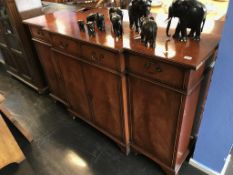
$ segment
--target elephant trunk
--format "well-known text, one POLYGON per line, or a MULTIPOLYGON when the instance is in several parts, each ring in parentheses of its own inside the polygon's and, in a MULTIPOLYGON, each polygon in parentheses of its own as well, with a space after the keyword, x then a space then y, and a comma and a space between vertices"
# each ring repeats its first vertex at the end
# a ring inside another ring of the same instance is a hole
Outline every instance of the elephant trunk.
POLYGON ((171 17, 170 19, 169 17, 167 26, 166 30, 166 34, 169 38, 170 36, 169 31, 172 19, 171 17))
POLYGON ((170 37, 169 31, 172 19, 173 16, 172 11, 172 7, 170 7, 169 10, 167 21, 168 21, 166 31, 167 36, 170 37))

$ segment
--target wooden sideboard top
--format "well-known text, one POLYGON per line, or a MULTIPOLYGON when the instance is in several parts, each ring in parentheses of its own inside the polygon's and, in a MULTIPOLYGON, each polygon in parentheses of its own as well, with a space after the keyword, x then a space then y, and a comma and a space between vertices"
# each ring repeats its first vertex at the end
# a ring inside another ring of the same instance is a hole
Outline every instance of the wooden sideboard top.
MULTIPOLYGON (((184 66, 188 68, 197 69, 204 63, 213 50, 217 47, 221 37, 221 34, 224 22, 220 21, 209 21, 207 20, 201 36, 200 42, 189 40, 185 43, 179 42, 167 37, 165 32, 167 23, 165 21, 167 16, 163 14, 152 14, 155 18, 158 25, 158 30, 155 49, 146 47, 140 42, 140 38, 138 34, 133 31, 129 30, 129 24, 128 15, 127 11, 124 11, 124 34, 122 38, 117 40, 111 29, 112 27, 109 17, 107 8, 99 8, 97 9, 93 9, 85 12, 59 11, 54 13, 48 14, 25 20, 24 21, 25 24, 39 26, 48 31, 54 33, 56 33, 82 41, 90 43, 119 52, 126 51, 144 55, 153 58, 166 62, 175 63, 184 66), (77 22, 77 20, 86 20, 87 15, 95 12, 99 12, 105 15, 106 28, 106 32, 103 32, 96 30, 96 37, 89 37, 87 32, 80 32, 77 22)), ((177 22, 174 18, 170 30, 170 34, 173 34, 177 22)))

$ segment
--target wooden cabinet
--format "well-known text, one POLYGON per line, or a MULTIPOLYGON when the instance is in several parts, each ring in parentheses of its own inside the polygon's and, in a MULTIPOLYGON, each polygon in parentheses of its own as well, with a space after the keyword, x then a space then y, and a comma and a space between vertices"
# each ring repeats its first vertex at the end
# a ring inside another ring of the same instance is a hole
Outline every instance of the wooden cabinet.
POLYGON ((114 140, 127 151, 128 149, 128 140, 125 140, 125 132, 124 125, 125 123, 123 111, 122 92, 122 78, 120 74, 112 70, 116 69, 120 70, 120 58, 116 53, 94 46, 87 44, 81 44, 78 42, 59 35, 49 34, 38 27, 32 26, 30 28, 32 34, 34 43, 36 48, 50 87, 51 95, 55 100, 58 100, 68 106, 68 110, 74 115, 86 121, 110 137, 114 140), (39 30, 40 35, 37 34, 39 30))
POLYGON ((93 113, 93 119, 95 124, 101 129, 112 137, 122 142, 124 137, 123 123, 122 104, 121 77, 117 75, 112 73, 90 65, 86 65, 83 67, 83 71, 86 82, 87 93, 90 104, 91 109, 93 113))
POLYGON ((40 61, 43 67, 43 69, 45 73, 50 90, 50 95, 53 96, 54 99, 59 101, 66 105, 67 105, 67 102, 66 97, 64 91, 64 85, 61 80, 61 74, 59 68, 59 66, 55 57, 52 57, 53 53, 50 49, 51 47, 51 45, 47 43, 43 43, 43 42, 38 40, 34 40, 34 42, 40 61), (49 78, 48 76, 49 74, 49 78))
POLYGON ((82 71, 81 63, 77 60, 74 58, 69 57, 61 53, 54 51, 53 50, 53 55, 59 65, 61 72, 62 80, 64 80, 59 82, 64 82, 62 91, 67 97, 69 105, 69 109, 75 113, 75 114, 84 119, 90 121, 91 117, 90 111, 89 109, 87 97, 86 92, 84 79, 82 71))
POLYGON ((175 141, 175 135, 177 127, 178 119, 180 108, 180 104, 182 99, 182 95, 172 90, 162 87, 157 84, 147 81, 129 75, 129 81, 131 112, 130 116, 131 140, 131 144, 146 153, 153 156, 157 160, 169 166, 172 164, 173 156, 173 152, 175 141))
POLYGON ((129 104, 130 104, 130 126, 131 134, 130 143, 132 148, 137 151, 141 152, 160 164, 164 171, 168 174, 176 174, 182 163, 190 152, 189 148, 193 142, 192 127, 197 107, 197 101, 199 97, 201 81, 205 76, 203 70, 193 71, 172 65, 162 63, 158 61, 154 61, 149 58, 143 57, 137 57, 137 59, 141 59, 141 61, 135 61, 133 64, 131 59, 136 56, 132 55, 126 58, 126 68, 128 72, 129 104), (143 60, 147 60, 142 69, 138 69, 143 62, 143 60), (168 72, 171 76, 166 76, 168 72), (149 61, 150 66, 146 65, 149 61))
MULTIPOLYGON (((42 93, 47 89, 41 67, 31 41, 30 38, 30 34, 28 30, 22 23, 22 19, 20 15, 21 14, 17 9, 16 4, 14 0, 1 0, 0 5, 1 3, 0 12, 0 48, 2 53, 3 51, 3 55, 7 68, 7 72, 18 79, 36 90, 40 93, 42 93)), ((33 15, 30 16, 33 17, 33 15)))
POLYGON ((124 37, 116 40, 111 30, 110 21, 106 17, 106 32, 96 31, 96 37, 89 37, 87 33, 80 32, 76 20, 85 19, 89 13, 99 12, 108 17, 108 10, 103 8, 84 12, 73 13, 69 12, 59 12, 23 21, 29 26, 52 93, 52 97, 66 101, 68 110, 74 115, 82 119, 112 139, 128 154, 129 148, 148 157, 160 165, 167 175, 177 175, 182 163, 193 153, 204 104, 207 95, 219 40, 223 23, 213 22, 213 35, 204 27, 202 38, 198 43, 190 40, 186 43, 166 40, 166 29, 159 22, 166 18, 156 17, 159 26, 156 49, 147 48, 136 39, 134 33, 128 29, 128 22, 124 20, 124 37))

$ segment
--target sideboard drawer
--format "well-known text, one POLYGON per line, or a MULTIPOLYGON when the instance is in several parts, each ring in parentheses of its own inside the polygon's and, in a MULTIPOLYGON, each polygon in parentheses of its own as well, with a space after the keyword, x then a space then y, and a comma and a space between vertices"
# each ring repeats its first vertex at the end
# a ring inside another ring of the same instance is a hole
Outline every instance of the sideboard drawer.
POLYGON ((84 58, 91 62, 96 63, 94 64, 102 65, 108 68, 116 70, 117 70, 121 69, 119 68, 120 62, 118 54, 115 53, 98 47, 90 45, 82 44, 84 45, 81 45, 82 54, 82 58, 84 58))
POLYGON ((52 43, 53 47, 64 52, 65 53, 66 53, 76 56, 80 56, 80 43, 66 37, 58 35, 52 35, 52 43))
POLYGON ((30 30, 33 37, 34 38, 35 38, 45 41, 49 42, 50 40, 50 38, 49 33, 43 30, 39 27, 34 26, 30 26, 30 30))
POLYGON ((130 72, 135 73, 148 78, 152 78, 153 80, 157 80, 163 83, 170 85, 174 87, 181 88, 183 87, 184 76, 185 72, 181 69, 175 66, 151 59, 139 56, 134 55, 130 55, 127 57, 126 64, 127 70, 130 72))

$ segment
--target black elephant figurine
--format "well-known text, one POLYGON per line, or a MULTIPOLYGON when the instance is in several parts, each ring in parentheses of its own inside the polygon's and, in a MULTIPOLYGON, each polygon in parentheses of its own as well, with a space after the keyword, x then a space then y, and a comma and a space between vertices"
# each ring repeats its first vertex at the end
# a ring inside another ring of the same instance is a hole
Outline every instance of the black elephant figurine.
POLYGON ((85 24, 83 20, 78 20, 78 23, 80 31, 86 32, 85 31, 85 24))
POLYGON ((97 13, 96 16, 96 20, 97 28, 101 31, 105 31, 105 20, 103 19, 105 19, 103 14, 99 13, 97 13))
POLYGON ((88 35, 92 37, 93 36, 95 36, 95 22, 94 21, 90 21, 86 23, 88 31, 88 35))
POLYGON ((177 17, 179 18, 179 22, 176 28, 175 33, 173 36, 173 38, 177 39, 183 42, 187 42, 187 37, 189 37, 195 40, 200 40, 200 36, 204 26, 206 18, 207 10, 204 4, 196 0, 175 0, 169 8, 168 21, 166 32, 167 36, 171 36, 169 34, 170 25, 173 17, 177 17), (191 29, 190 33, 187 36, 187 28, 191 29))
POLYGON ((97 17, 97 13, 91 13, 86 17, 86 21, 89 22, 95 22, 97 17))
POLYGON ((146 48, 148 44, 149 43, 150 48, 155 48, 155 42, 157 34, 157 25, 153 17, 144 17, 140 20, 142 20, 141 25, 142 23, 141 30, 141 42, 145 44, 146 48))
POLYGON ((140 23, 140 19, 143 17, 147 17, 150 13, 151 8, 151 4, 152 0, 132 0, 129 5, 128 8, 128 12, 130 25, 130 29, 134 29, 132 28, 135 27, 136 32, 139 32, 140 23))
POLYGON ((116 7, 111 7, 109 10, 109 16, 111 17, 112 12, 113 13, 117 13, 121 18, 122 21, 123 19, 123 13, 121 9, 116 7))
POLYGON ((109 12, 110 18, 110 19, 112 23, 113 30, 114 32, 117 37, 121 37, 123 33, 123 12, 118 8, 110 8, 109 12))

